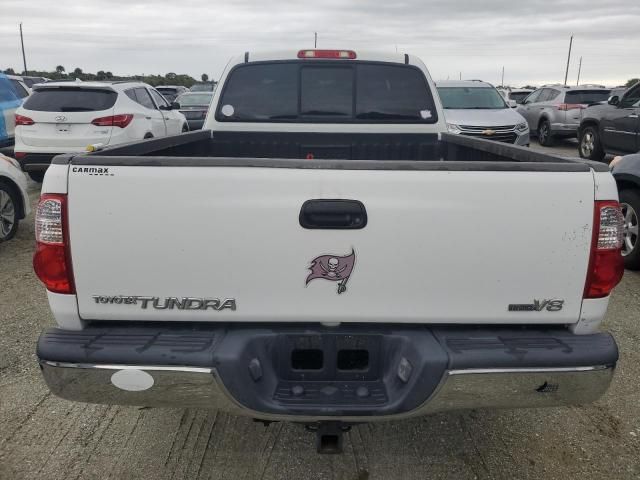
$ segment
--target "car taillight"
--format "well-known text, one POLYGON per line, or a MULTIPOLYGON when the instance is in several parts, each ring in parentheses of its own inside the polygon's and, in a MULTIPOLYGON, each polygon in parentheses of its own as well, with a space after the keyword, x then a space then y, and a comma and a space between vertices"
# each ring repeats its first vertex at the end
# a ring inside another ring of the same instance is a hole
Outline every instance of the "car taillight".
POLYGON ((576 109, 585 109, 586 107, 585 105, 581 104, 570 104, 562 103, 564 104, 560 104, 557 106, 558 110, 562 111, 566 111, 576 109))
POLYGON ((24 115, 15 114, 15 125, 18 126, 23 125, 25 126, 34 125, 34 120, 29 117, 23 116, 24 115))
POLYGON ((620 281, 624 272, 624 266, 621 251, 623 239, 623 218, 618 201, 596 201, 595 204, 593 232, 589 264, 584 292, 584 298, 599 298, 607 296, 620 281))
POLYGON ((123 128, 127 127, 131 122, 133 118, 133 114, 118 114, 120 115, 107 116, 94 119, 91 123, 96 126, 111 126, 123 128))
POLYGON ((298 58, 318 58, 341 59, 356 59, 357 57, 355 52, 350 50, 321 50, 313 49, 311 50, 300 50, 298 53, 298 58))
POLYGON ((25 158, 27 154, 25 153, 27 152, 14 152, 14 157, 17 161, 18 160, 25 158))
POLYGON ((70 255, 67 214, 67 196, 62 194, 42 194, 37 207, 35 227, 36 249, 33 260, 34 272, 50 292, 65 294, 75 294, 75 289, 70 255))

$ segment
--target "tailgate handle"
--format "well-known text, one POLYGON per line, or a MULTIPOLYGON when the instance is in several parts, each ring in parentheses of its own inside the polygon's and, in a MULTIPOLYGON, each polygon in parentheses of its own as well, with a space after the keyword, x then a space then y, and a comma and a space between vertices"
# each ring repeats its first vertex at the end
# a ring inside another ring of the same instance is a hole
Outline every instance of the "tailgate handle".
POLYGON ((310 229, 361 229, 365 227, 367 223, 367 215, 365 207, 362 202, 356 200, 332 199, 315 199, 305 201, 300 210, 299 219, 300 224, 303 228, 310 229))

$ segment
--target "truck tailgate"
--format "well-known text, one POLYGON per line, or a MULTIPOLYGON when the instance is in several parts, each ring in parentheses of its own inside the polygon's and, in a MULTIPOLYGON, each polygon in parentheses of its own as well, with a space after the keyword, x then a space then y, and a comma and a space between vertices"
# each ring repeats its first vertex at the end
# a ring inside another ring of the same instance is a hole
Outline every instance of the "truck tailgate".
POLYGON ((591 172, 350 170, 212 166, 153 166, 110 166, 107 175, 91 174, 70 166, 69 181, 69 224, 72 258, 80 316, 88 320, 355 322, 479 323, 575 323, 579 317, 589 256, 593 218, 594 183, 591 172), (357 229, 305 229, 298 219, 303 203, 311 199, 347 199, 361 201, 367 212, 367 226, 357 229))

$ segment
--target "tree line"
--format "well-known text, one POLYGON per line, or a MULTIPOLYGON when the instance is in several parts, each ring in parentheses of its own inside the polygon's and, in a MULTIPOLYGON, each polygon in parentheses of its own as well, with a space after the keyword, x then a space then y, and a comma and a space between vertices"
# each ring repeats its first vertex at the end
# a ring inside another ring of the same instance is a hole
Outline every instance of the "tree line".
MULTIPOLYGON (((139 75, 127 76, 115 75, 111 72, 101 70, 96 73, 89 73, 84 71, 78 67, 73 70, 68 72, 64 66, 59 65, 52 71, 42 71, 30 70, 24 75, 38 77, 44 77, 53 80, 74 80, 79 79, 83 81, 113 81, 132 80, 144 82, 153 86, 166 85, 176 85, 190 87, 199 81, 189 75, 170 72, 164 75, 139 75)), ((9 75, 18 75, 13 68, 7 68, 2 72, 9 75)), ((206 73, 201 75, 201 82, 209 82, 209 77, 206 73)))

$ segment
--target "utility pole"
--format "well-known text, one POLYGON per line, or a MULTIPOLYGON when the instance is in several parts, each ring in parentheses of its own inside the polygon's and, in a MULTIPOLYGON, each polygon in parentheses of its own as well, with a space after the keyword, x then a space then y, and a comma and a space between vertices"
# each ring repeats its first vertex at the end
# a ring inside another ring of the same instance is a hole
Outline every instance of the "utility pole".
POLYGON ((576 86, 580 85, 579 84, 580 77, 581 71, 582 57, 581 55, 579 62, 579 67, 577 79, 576 86))
POLYGON ((20 34, 22 51, 24 70, 24 75, 27 75, 27 68, 25 52, 24 45, 22 27, 22 22, 18 25, 20 25, 20 34))
POLYGON ((569 64, 571 56, 572 43, 573 39, 573 35, 571 35, 567 61, 565 77, 564 83, 565 87, 567 84, 568 76, 569 64))
POLYGON ((317 48, 317 32, 314 32, 314 48, 317 48))
POLYGON ((502 72, 501 87, 504 87, 504 65, 502 68, 502 72))
POLYGON ((459 79, 462 80, 462 76, 460 71, 459 74, 459 79))

